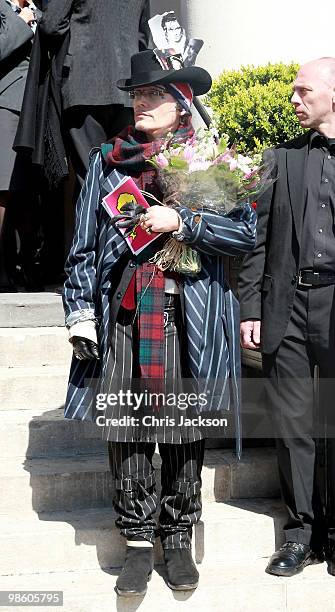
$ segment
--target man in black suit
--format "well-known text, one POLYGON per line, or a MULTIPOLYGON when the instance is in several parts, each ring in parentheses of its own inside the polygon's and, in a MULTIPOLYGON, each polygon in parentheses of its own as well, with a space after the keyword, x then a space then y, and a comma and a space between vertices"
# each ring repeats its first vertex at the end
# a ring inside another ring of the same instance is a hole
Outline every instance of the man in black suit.
POLYGON ((335 376, 335 102, 335 58, 323 58, 303 65, 294 81, 292 101, 301 126, 310 130, 300 137, 275 148, 279 177, 258 202, 258 236, 256 249, 246 257, 240 273, 239 290, 241 305, 241 342, 243 347, 251 349, 261 348, 264 372, 275 429, 282 496, 289 517, 284 528, 285 543, 270 559, 266 572, 290 577, 317 559, 317 552, 325 546, 329 556, 329 572, 335 576, 335 521, 334 500, 335 478, 334 410, 335 376), (319 399, 313 398, 315 365, 319 370, 319 399))
POLYGON ((130 57, 139 51, 147 48, 150 34, 147 22, 149 17, 149 0, 93 0, 48 0, 40 26, 41 33, 53 38, 62 36, 70 30, 70 44, 63 68, 62 91, 65 125, 70 136, 71 156, 79 183, 83 184, 88 167, 90 150, 120 132, 123 127, 133 122, 133 114, 129 97, 118 89, 115 83, 120 77, 130 73, 130 57))

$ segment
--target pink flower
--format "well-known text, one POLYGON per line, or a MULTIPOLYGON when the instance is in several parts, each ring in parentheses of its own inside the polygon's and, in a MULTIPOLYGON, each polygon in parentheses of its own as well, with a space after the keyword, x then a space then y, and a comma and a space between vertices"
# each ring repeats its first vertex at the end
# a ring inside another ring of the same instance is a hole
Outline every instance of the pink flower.
POLYGON ((156 157, 156 162, 160 168, 166 168, 169 164, 167 159, 164 155, 163 153, 159 153, 156 157))
POLYGON ((183 154, 184 159, 187 161, 188 165, 189 164, 192 162, 195 154, 195 150, 194 147, 187 145, 186 144, 183 154))
POLYGON ((209 161, 207 161, 203 159, 197 159, 199 160, 192 161, 189 165, 189 172, 201 171, 205 171, 213 164, 209 161))
POLYGON ((218 157, 217 159, 221 161, 221 160, 227 163, 231 163, 230 162, 233 158, 233 156, 228 151, 223 154, 219 156, 218 157))
POLYGON ((229 164, 230 171, 235 171, 238 165, 237 160, 235 159, 231 159, 230 163, 229 164))
POLYGON ((257 175, 257 170, 252 170, 247 172, 246 172, 243 178, 247 180, 250 179, 255 176, 256 173, 257 175))

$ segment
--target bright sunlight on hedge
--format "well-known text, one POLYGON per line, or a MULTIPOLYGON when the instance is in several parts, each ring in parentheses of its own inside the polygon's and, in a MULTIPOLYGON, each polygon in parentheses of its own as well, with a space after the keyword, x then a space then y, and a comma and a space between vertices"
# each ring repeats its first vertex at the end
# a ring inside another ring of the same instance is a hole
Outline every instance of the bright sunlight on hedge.
POLYGON ((292 139, 303 131, 295 115, 290 99, 292 95, 292 83, 299 67, 295 62, 288 65, 280 63, 257 67, 247 66, 235 71, 225 71, 214 82, 206 103, 212 108, 218 121, 219 132, 228 134, 230 143, 236 143, 241 151, 260 151, 267 147, 276 145, 286 140, 292 139))

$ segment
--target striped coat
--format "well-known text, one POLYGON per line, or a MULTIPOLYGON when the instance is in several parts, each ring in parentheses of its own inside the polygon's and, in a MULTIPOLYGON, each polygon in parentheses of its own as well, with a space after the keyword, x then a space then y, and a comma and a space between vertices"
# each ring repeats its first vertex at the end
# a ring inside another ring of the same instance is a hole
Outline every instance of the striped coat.
MULTIPOLYGON (((239 305, 225 281, 224 255, 234 256, 254 249, 256 237, 256 214, 249 205, 226 216, 221 216, 207 212, 196 214, 185 207, 178 209, 184 223, 185 242, 198 250, 201 256, 202 270, 196 277, 183 276, 186 329, 190 372, 201 388, 210 390, 210 403, 205 410, 216 411, 229 408, 233 403, 237 439, 242 435, 239 412, 240 398, 239 381, 240 371, 239 324, 239 305)), ((77 204, 76 230, 66 266, 67 278, 64 288, 63 300, 67 327, 78 321, 99 318, 98 337, 101 361, 72 361, 65 411, 65 418, 95 421, 96 409, 92 394, 92 386, 88 383, 93 379, 103 379, 106 370, 108 349, 109 311, 110 305, 109 292, 114 266, 127 247, 122 235, 109 224, 109 218, 101 203, 102 198, 112 190, 111 167, 105 165, 100 152, 91 154, 89 171, 77 204)))

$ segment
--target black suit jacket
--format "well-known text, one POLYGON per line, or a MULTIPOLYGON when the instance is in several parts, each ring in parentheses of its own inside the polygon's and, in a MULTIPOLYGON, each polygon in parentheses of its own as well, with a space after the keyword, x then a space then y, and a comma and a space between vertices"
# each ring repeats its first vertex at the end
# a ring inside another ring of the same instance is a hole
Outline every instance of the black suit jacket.
POLYGON ((117 79, 130 77, 130 56, 146 48, 148 44, 150 33, 147 22, 150 16, 149 0, 49 0, 40 25, 41 33, 53 38, 63 36, 66 32, 70 31, 70 45, 64 63, 62 91, 64 109, 79 105, 93 106, 98 105, 121 104, 131 106, 128 95, 118 89, 114 83, 117 79))
MULTIPOLYGON (((4 0, 0 0, 0 107, 16 111, 21 110, 29 63, 29 58, 32 46, 33 32, 29 25, 15 13, 9 4, 4 0)), ((38 9, 36 12, 36 18, 40 19, 41 13, 38 9)))
POLYGON ((310 132, 279 146, 274 150, 277 161, 278 178, 257 202, 258 223, 257 228, 257 242, 255 250, 246 256, 242 264, 239 277, 239 294, 241 310, 241 320, 258 319, 262 320, 261 331, 261 348, 263 353, 272 353, 277 349, 285 333, 292 309, 297 282, 297 275, 299 267, 301 229, 306 195, 306 182, 304 178, 307 160, 310 132))

